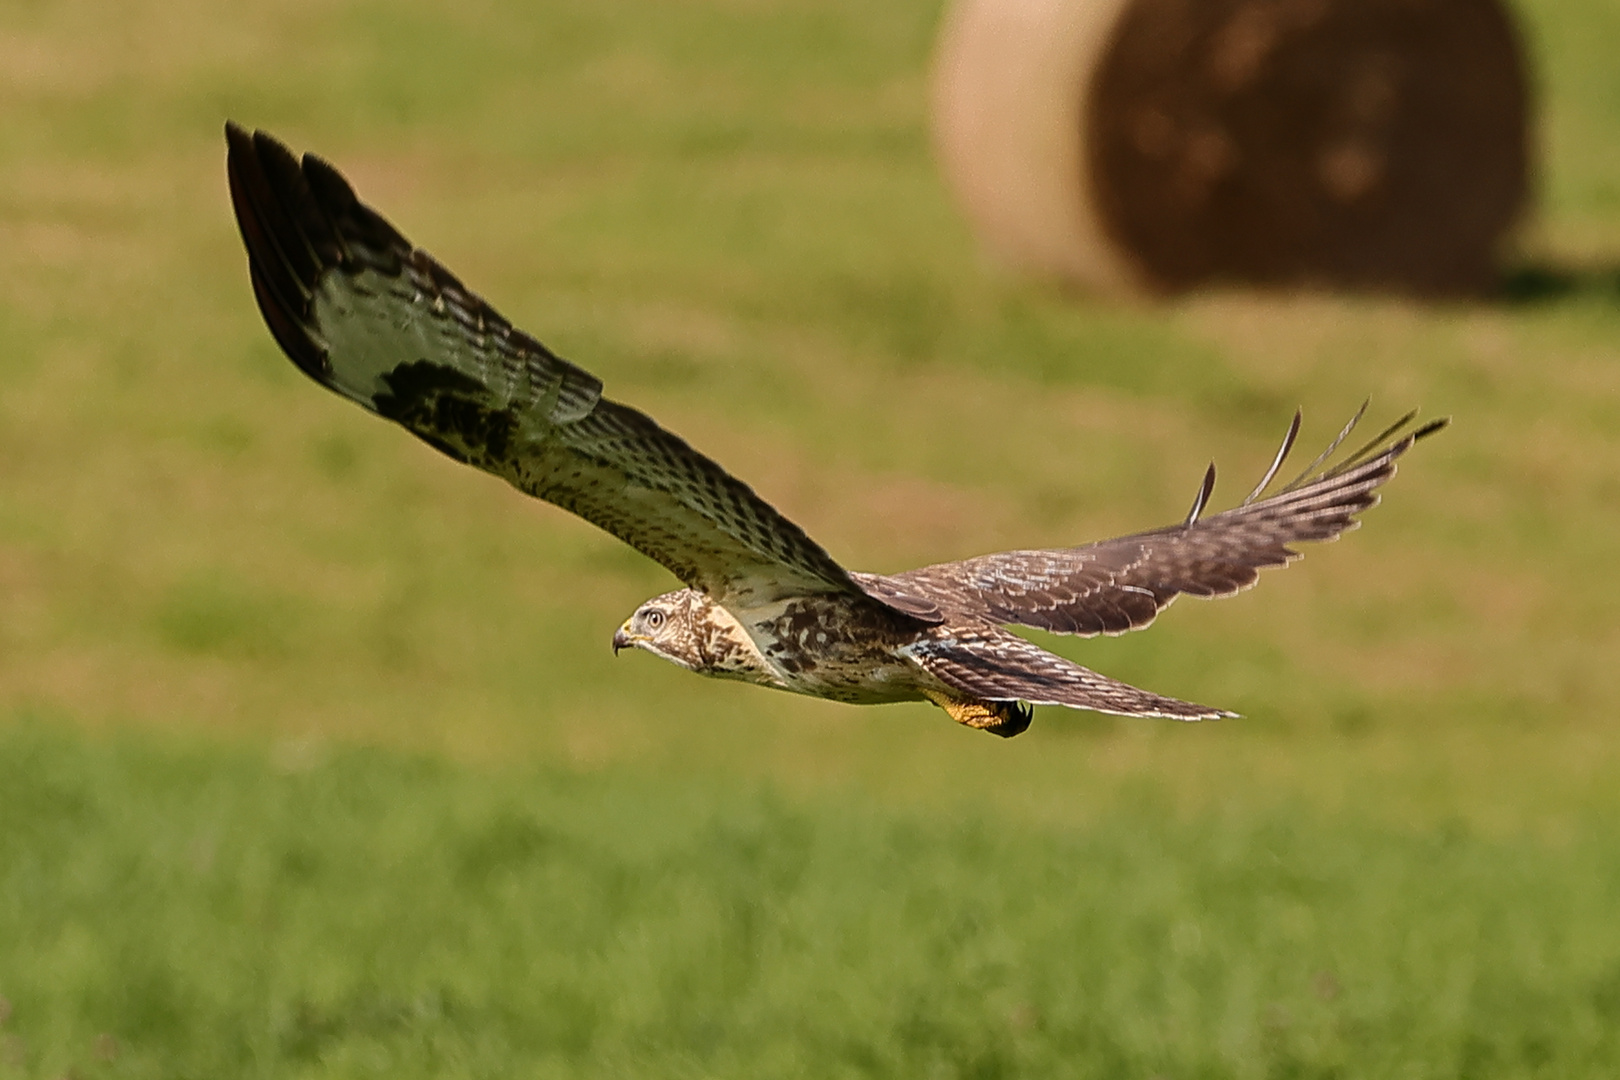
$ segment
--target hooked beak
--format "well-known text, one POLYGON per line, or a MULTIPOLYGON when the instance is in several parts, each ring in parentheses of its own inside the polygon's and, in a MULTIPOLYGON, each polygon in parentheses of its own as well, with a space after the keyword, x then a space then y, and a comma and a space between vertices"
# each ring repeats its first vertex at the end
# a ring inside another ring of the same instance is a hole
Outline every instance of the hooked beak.
POLYGON ((628 622, 616 631, 612 640, 612 648, 615 655, 625 648, 632 647, 635 643, 628 630, 628 622))

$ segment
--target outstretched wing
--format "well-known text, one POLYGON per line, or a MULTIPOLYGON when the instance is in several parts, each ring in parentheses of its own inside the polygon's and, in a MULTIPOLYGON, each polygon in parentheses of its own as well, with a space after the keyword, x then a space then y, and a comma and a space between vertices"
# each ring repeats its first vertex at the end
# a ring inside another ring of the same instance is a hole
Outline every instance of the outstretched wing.
MULTIPOLYGON (((601 382, 510 324, 427 253, 414 247, 382 217, 361 203, 336 169, 311 154, 299 159, 272 137, 228 124, 229 191, 248 253, 254 294, 274 338, 297 366, 320 383, 409 430, 444 453, 506 479, 516 487, 585 518, 671 569, 677 577, 726 605, 746 607, 798 594, 844 594, 866 601, 864 590, 814 541, 736 478, 642 413, 601 396, 601 382)), ((905 601, 882 599, 877 602, 904 612, 905 601)), ((925 605, 915 613, 937 622, 925 605)))
POLYGON ((1160 611, 1182 593, 1203 597, 1227 596, 1254 585, 1261 569, 1284 565, 1301 556, 1288 545, 1306 541, 1330 541, 1359 524, 1354 516, 1377 503, 1376 489, 1395 474, 1397 459, 1417 441, 1446 425, 1447 419, 1436 420, 1402 436, 1416 414, 1408 414, 1361 450, 1325 472, 1317 472, 1349 434, 1363 413, 1358 413, 1323 454, 1294 481, 1271 497, 1261 498, 1291 449, 1301 421, 1298 412, 1269 471, 1239 507, 1207 517, 1201 515, 1213 489, 1215 471, 1211 464, 1187 518, 1182 524, 1069 549, 1014 551, 921 568, 866 583, 868 590, 919 604, 929 601, 954 613, 1083 636, 1119 633, 1148 626, 1160 611))
POLYGON ((931 631, 903 649, 930 674, 959 692, 989 701, 1019 701, 1039 705, 1059 705, 1125 716, 1164 717, 1188 721, 1234 717, 1238 714, 1152 693, 1103 675, 1047 651, 996 626, 961 626, 931 631))

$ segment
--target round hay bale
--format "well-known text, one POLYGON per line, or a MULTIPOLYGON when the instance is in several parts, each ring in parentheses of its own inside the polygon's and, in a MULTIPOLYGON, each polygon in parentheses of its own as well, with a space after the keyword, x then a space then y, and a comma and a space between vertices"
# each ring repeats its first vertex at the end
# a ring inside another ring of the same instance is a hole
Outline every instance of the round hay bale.
POLYGON ((1383 290, 1432 295, 1476 293, 1495 286, 1499 250, 1525 204, 1529 185, 1527 80, 1514 29, 1497 0, 959 0, 942 33, 934 81, 934 131, 948 180, 985 244, 1008 264, 1110 291, 1172 292, 1210 281, 1383 290))

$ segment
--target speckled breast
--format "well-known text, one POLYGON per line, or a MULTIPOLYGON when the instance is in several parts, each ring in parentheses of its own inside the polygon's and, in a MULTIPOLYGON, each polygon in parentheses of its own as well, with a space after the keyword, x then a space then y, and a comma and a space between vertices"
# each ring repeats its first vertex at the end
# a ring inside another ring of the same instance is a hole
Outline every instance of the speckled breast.
POLYGON ((746 626, 765 663, 778 675, 785 690, 851 703, 870 704, 921 699, 917 667, 898 650, 911 637, 892 615, 873 605, 853 603, 846 597, 802 597, 786 601, 766 611, 748 613, 746 626))

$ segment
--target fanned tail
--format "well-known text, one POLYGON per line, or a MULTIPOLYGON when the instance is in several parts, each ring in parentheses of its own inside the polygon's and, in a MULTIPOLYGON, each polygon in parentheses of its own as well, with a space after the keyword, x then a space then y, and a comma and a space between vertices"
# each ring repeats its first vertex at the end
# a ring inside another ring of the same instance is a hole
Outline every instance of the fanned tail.
POLYGON ((1104 676, 998 628, 984 627, 925 639, 905 648, 923 669, 957 694, 987 702, 1023 702, 1033 705, 1057 705, 1125 716, 1170 718, 1189 721, 1236 717, 1236 713, 1156 694, 1104 676))

